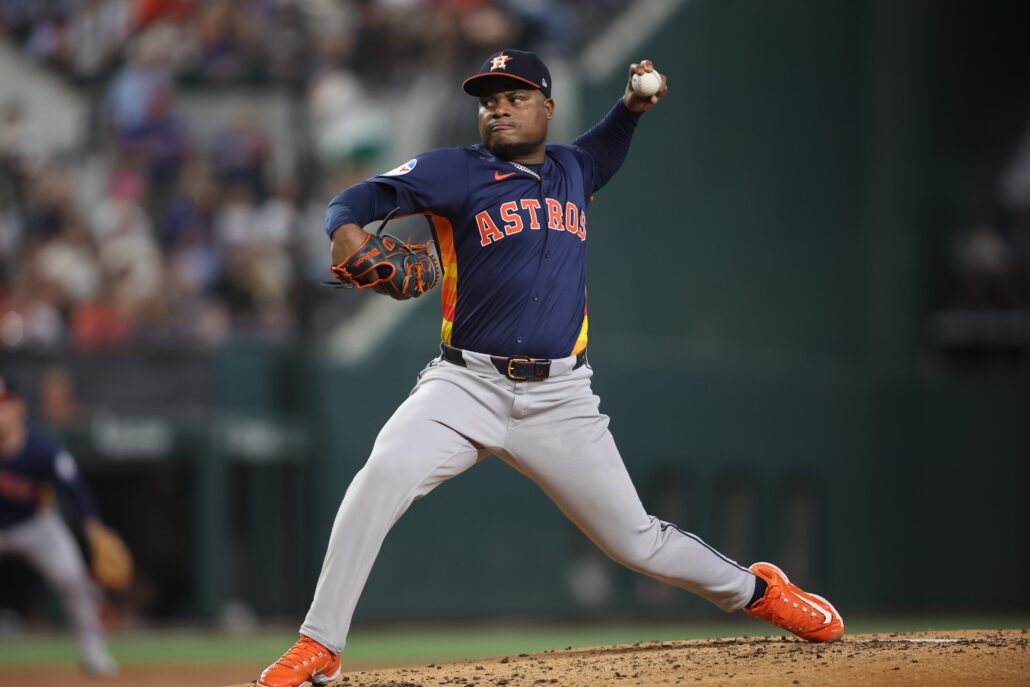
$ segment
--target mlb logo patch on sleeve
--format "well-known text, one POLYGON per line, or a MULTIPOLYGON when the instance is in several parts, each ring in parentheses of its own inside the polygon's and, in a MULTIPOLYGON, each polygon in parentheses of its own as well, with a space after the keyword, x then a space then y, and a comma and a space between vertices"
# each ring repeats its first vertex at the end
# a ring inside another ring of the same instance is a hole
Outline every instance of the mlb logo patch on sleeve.
POLYGON ((415 167, 417 163, 417 159, 413 158, 401 165, 389 171, 382 174, 381 176, 397 176, 406 174, 412 171, 415 167))

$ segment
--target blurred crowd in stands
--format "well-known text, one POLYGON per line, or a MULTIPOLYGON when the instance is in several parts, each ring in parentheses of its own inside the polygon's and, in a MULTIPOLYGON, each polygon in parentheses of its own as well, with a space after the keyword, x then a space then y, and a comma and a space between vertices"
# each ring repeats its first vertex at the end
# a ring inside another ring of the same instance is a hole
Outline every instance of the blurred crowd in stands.
POLYGON ((428 67, 464 72, 499 47, 518 44, 552 55, 574 52, 588 29, 604 21, 624 0, 493 2, 482 0, 0 0, 0 40, 57 76, 89 103, 83 138, 76 150, 51 151, 28 133, 23 103, 0 101, 0 346, 31 350, 70 346, 82 350, 155 342, 210 345, 238 335, 280 339, 296 336, 306 303, 324 272, 327 243, 321 229, 322 208, 334 189, 375 172, 389 135, 383 111, 390 95, 428 67), (311 148, 283 175, 267 125, 253 110, 240 109, 211 136, 201 137, 176 106, 184 94, 212 94, 225 87, 301 95, 302 122, 311 148), (104 159, 100 199, 82 199, 82 158, 89 153, 104 159))
POLYGON ((481 62, 483 55, 499 46, 522 45, 549 55, 574 53, 589 30, 605 20, 627 0, 149 0, 0 0, 0 34, 6 34, 32 59, 55 66, 81 82, 104 81, 124 66, 134 51, 147 53, 181 83, 213 84, 240 83, 255 85, 275 83, 299 89, 328 62, 343 62, 357 75, 405 79, 428 63, 454 63, 470 57, 481 62))
POLYGON ((183 125, 168 114, 172 90, 156 89, 146 101, 145 113, 138 121, 123 119, 113 110, 116 127, 101 199, 85 206, 76 195, 77 168, 34 156, 35 142, 20 134, 24 121, 17 103, 6 106, 0 131, 0 232, 5 237, 0 248, 0 340, 10 347, 56 347, 68 342, 81 349, 116 346, 148 339, 215 343, 227 338, 232 328, 248 329, 265 336, 286 336, 291 325, 299 197, 293 184, 272 185, 268 175, 270 147, 267 135, 243 114, 218 134, 207 148, 200 147, 183 125))

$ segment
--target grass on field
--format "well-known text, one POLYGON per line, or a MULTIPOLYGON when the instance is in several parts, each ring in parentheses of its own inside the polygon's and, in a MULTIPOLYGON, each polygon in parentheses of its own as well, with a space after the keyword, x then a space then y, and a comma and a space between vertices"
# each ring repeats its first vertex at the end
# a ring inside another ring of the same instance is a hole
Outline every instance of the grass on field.
MULTIPOLYGON (((345 653, 346 661, 365 664, 411 664, 538 652, 551 649, 734 636, 760 636, 775 634, 768 625, 745 620, 698 624, 647 624, 643 623, 597 624, 481 624, 434 626, 396 626, 353 630, 345 653)), ((294 630, 268 629, 245 635, 228 635, 207 630, 155 630, 118 633, 109 637, 112 654, 124 665, 143 664, 263 664, 275 659, 297 638, 294 630)), ((848 632, 852 634, 934 630, 1030 628, 1030 617, 971 616, 942 618, 873 618, 848 622, 848 632)), ((0 668, 18 666, 74 664, 77 659, 74 643, 68 635, 32 635, 0 637, 0 668)))

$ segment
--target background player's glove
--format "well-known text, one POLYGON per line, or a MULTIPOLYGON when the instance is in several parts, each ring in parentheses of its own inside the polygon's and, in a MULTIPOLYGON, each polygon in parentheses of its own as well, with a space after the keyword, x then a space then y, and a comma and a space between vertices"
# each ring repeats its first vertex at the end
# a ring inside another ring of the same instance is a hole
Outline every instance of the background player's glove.
POLYGON ((348 257, 330 269, 343 288, 370 288, 398 300, 404 300, 417 297, 434 287, 440 281, 441 269, 439 263, 430 246, 432 241, 422 244, 406 243, 388 234, 382 233, 385 226, 398 210, 394 209, 383 221, 378 228, 376 234, 368 234, 360 246, 348 257))
POLYGON ((134 576, 134 567, 132 557, 123 541, 115 531, 97 522, 92 522, 85 529, 86 538, 90 547, 92 572, 98 583, 107 590, 118 592, 127 591, 132 584, 134 576))

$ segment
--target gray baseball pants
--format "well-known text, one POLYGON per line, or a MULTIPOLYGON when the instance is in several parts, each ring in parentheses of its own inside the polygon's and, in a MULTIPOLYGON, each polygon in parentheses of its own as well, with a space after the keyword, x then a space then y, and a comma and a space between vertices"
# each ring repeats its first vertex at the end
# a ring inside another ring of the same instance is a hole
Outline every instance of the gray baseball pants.
POLYGON ((368 462, 353 479, 339 508, 311 607, 300 631, 337 654, 343 649, 357 602, 388 530, 416 500, 493 453, 536 483, 573 523, 612 559, 634 570, 702 596, 727 612, 741 609, 752 597, 756 577, 697 538, 646 513, 608 429, 609 418, 599 412, 600 399, 592 393, 590 365, 574 368, 576 357, 554 359, 547 380, 515 382, 500 374, 485 355, 463 351, 466 367, 438 359, 428 363, 411 393, 380 431, 368 462))
POLYGON ((108 655, 99 618, 99 591, 90 578, 78 546, 66 524, 54 510, 48 508, 26 521, 6 529, 0 529, 0 555, 13 554, 21 557, 40 572, 47 582, 59 592, 66 614, 75 634, 80 654, 85 663, 94 663, 108 655))

